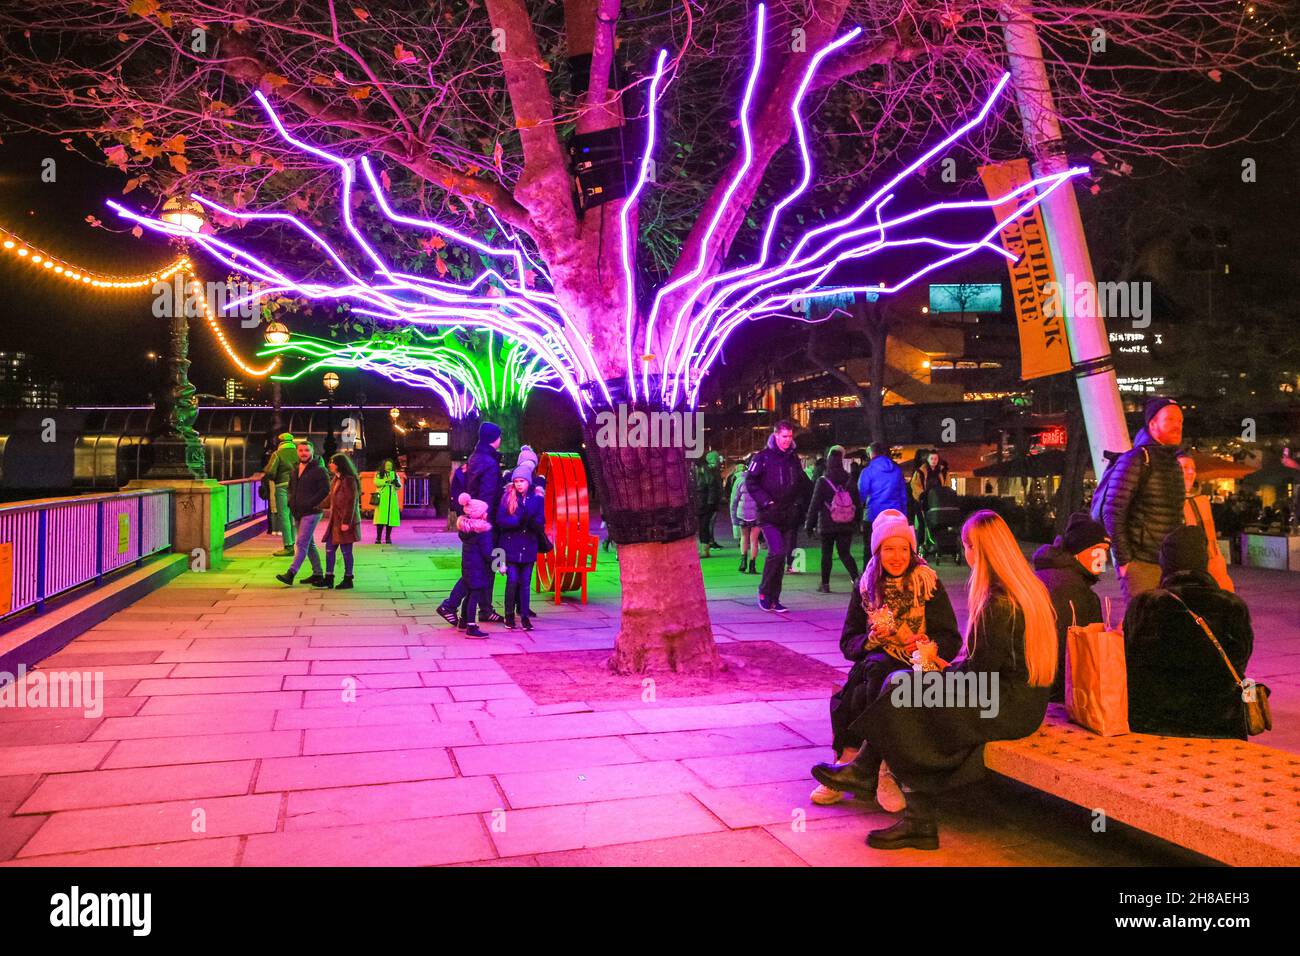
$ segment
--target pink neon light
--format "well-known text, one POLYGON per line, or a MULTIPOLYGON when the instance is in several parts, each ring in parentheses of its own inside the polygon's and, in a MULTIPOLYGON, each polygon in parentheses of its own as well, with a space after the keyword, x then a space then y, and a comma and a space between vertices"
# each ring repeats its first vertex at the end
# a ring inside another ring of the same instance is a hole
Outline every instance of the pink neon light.
POLYGON ((658 87, 663 76, 667 55, 667 50, 661 50, 658 55, 654 74, 651 79, 647 105, 647 141, 639 166, 637 179, 631 192, 624 200, 619 211, 620 251, 625 290, 625 342, 628 367, 627 378, 631 402, 636 402, 636 366, 633 360, 633 348, 636 306, 636 293, 632 250, 628 235, 628 219, 630 211, 634 208, 646 180, 655 142, 658 87))

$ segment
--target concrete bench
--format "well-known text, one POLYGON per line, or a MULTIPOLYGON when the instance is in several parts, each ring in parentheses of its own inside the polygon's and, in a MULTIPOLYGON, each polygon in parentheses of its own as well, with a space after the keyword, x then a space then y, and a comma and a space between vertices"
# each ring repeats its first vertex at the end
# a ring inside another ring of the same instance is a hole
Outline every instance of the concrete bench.
POLYGON ((1104 738, 1069 722, 1061 705, 1052 705, 1044 725, 1029 738, 986 745, 985 764, 990 770, 1083 807, 1104 811, 1107 817, 1229 865, 1300 866, 1300 756, 1249 741, 1179 738, 1140 734, 1104 738))

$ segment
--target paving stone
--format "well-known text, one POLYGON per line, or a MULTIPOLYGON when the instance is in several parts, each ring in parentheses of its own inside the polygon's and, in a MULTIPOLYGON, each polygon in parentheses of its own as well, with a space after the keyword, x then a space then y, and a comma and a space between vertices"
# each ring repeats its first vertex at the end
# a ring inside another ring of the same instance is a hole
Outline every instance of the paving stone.
POLYGON ((237 836, 184 842, 118 848, 29 857, 0 863, 0 866, 24 867, 128 868, 139 867, 230 867, 235 865, 241 841, 237 836))
POLYGON ((630 711, 629 716, 648 731, 692 730, 705 728, 781 722, 786 716, 765 702, 753 702, 710 706, 688 706, 674 707, 668 706, 630 711))
POLYGON ((688 792, 702 786, 702 782, 681 764, 669 760, 616 766, 591 766, 580 768, 522 773, 497 774, 498 782, 513 807, 536 807, 688 792))
POLYGON ((22 814, 45 813, 53 811, 145 803, 155 803, 211 796, 229 796, 247 793, 251 784, 254 762, 250 760, 218 763, 188 763, 183 765, 129 769, 104 769, 95 771, 48 775, 17 812, 22 814))
POLYGON ((621 739, 613 737, 581 739, 465 747, 455 747, 453 751, 460 773, 466 776, 577 768, 606 764, 638 763, 643 759, 621 739))
POLYGON ((535 857, 536 865, 570 867, 766 867, 807 866, 804 861, 764 830, 752 829, 736 832, 703 833, 663 839, 540 854, 535 857))
POLYGON ((501 806, 501 798, 492 782, 487 777, 467 778, 454 778, 291 792, 288 797, 285 825, 286 831, 459 815, 490 811, 501 806))
POLYGON ((355 754, 325 755, 267 759, 262 761, 255 788, 258 793, 288 790, 303 790, 450 777, 455 774, 446 750, 441 747, 355 754))
POLYGON ((455 722, 435 722, 431 714, 423 723, 396 723, 383 725, 310 729, 306 731, 303 751, 306 755, 418 749, 478 744, 479 739, 473 725, 467 721, 455 722))
POLYGON ((330 709, 326 708, 296 709, 279 711, 274 714, 274 726, 276 730, 371 726, 418 723, 438 719, 433 705, 421 704, 390 706, 359 706, 355 705, 330 709))
POLYGON ((7 776, 31 773, 54 773, 95 769, 114 746, 115 742, 109 741, 5 747, 0 747, 0 772, 7 776))
POLYGON ((494 858, 495 852, 477 815, 460 816, 335 827, 326 832, 316 829, 253 836, 248 839, 242 862, 243 866, 386 866, 427 866, 494 858))
POLYGON ((282 757, 300 754, 302 732, 294 730, 133 739, 119 741, 113 752, 102 765, 106 768, 157 766, 171 764, 191 764, 252 758, 282 757))
POLYGON ((652 734, 648 733, 630 736, 626 739, 632 748, 648 760, 657 760, 753 753, 784 748, 805 748, 809 742, 797 733, 775 723, 746 726, 713 728, 652 734))
POLYGON ((239 711, 228 713, 197 713, 107 718, 100 723, 91 736, 91 740, 116 740, 169 737, 185 737, 210 734, 267 731, 272 729, 275 711, 239 711))
MULTIPOLYGON (((511 809, 496 818, 497 828, 492 830, 491 839, 502 857, 606 846, 722 830, 723 826, 706 810, 691 798, 679 792, 666 795, 579 804, 571 806, 548 806, 535 809, 511 809)), ((484 815, 484 822, 491 830, 495 817, 484 815)))
POLYGON ((199 800, 152 803, 129 806, 66 811, 52 814, 19 854, 23 857, 123 846, 175 842, 241 834, 270 832, 276 829, 280 803, 279 795, 204 798, 199 800), (196 833, 194 827, 200 819, 207 829, 196 833))

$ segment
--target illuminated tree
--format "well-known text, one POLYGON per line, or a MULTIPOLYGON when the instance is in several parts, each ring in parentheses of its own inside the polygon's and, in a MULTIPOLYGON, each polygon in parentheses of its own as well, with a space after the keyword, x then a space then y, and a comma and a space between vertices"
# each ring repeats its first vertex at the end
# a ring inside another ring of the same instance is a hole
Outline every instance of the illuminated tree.
MULTIPOLYGON (((463 324, 516 337, 552 368, 586 422, 614 402, 689 409, 729 333, 749 319, 782 313, 839 268, 858 267, 905 248, 913 264, 860 285, 887 294, 949 261, 996 250, 988 206, 942 202, 905 210, 890 191, 953 154, 965 160, 1018 149, 1022 134, 1017 119, 990 96, 1005 68, 999 3, 794 0, 743 13, 739 3, 579 0, 526 7, 522 0, 438 6, 399 0, 376 9, 267 0, 234 3, 54 0, 2 15, 5 89, 68 134, 74 149, 98 142, 108 161, 131 175, 130 187, 204 195, 219 229, 195 243, 241 271, 315 298, 342 299, 391 326, 463 324), (626 194, 584 209, 574 200, 567 141, 626 127, 632 151, 626 194), (292 265, 260 252, 269 233, 296 233, 317 256, 292 265), (406 268, 410 255, 423 255, 427 269, 406 268)), ((1240 5, 1224 0, 1097 0, 1035 6, 1066 133, 1108 167, 1228 140, 1222 121, 1243 75, 1257 87, 1275 84, 1265 68, 1286 57, 1240 5)), ((716 663, 695 549, 685 460, 680 450, 597 448, 589 428, 588 448, 604 512, 620 547, 623 613, 614 664, 618 669, 711 669, 716 663)), ((1078 174, 1075 167, 1018 196, 1024 206, 1078 174)), ((123 207, 142 227, 159 228, 152 218, 123 207)))
POLYGON ((452 328, 432 335, 411 327, 389 331, 374 331, 369 337, 345 343, 297 334, 284 344, 268 346, 261 355, 293 354, 306 359, 293 373, 275 377, 289 382, 328 368, 349 368, 378 374, 398 384, 429 390, 438 396, 454 420, 474 415, 500 424, 503 434, 502 449, 517 450, 520 444, 519 425, 529 395, 536 388, 559 390, 555 373, 524 346, 494 333, 452 328))

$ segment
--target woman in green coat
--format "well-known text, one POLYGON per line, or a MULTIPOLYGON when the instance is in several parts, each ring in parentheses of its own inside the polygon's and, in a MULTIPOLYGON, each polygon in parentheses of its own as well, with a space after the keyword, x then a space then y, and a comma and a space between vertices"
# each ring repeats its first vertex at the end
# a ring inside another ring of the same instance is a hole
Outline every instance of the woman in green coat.
POLYGON ((376 527, 376 543, 391 542, 392 529, 400 525, 401 511, 399 496, 401 482, 391 459, 386 459, 375 477, 378 499, 375 509, 373 521, 376 527))

